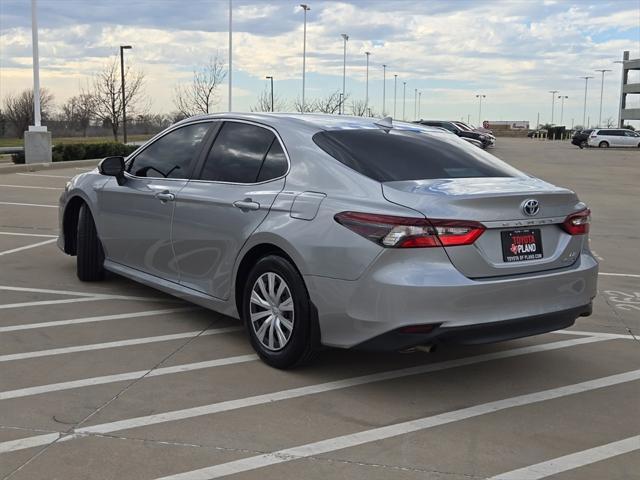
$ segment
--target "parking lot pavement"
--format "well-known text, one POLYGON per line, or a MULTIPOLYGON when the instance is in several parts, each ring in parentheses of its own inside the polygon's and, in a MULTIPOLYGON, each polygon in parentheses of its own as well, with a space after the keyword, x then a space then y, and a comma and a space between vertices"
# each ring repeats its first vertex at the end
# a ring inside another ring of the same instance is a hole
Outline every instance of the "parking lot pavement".
POLYGON ((639 479, 640 449, 640 264, 637 251, 640 214, 634 203, 640 182, 640 151, 579 149, 565 143, 500 138, 493 153, 519 168, 551 182, 574 189, 593 211, 592 246, 600 260, 599 292, 592 317, 582 318, 569 330, 492 345, 443 348, 431 354, 381 354, 333 350, 323 351, 312 365, 292 371, 277 371, 258 361, 237 321, 186 303, 112 274, 101 283, 80 283, 75 276, 75 259, 61 254, 54 243, 57 232, 57 199, 67 180, 86 168, 0 175, 0 477, 16 479, 158 479, 191 480, 226 477, 248 479, 310 478, 400 479, 639 479))

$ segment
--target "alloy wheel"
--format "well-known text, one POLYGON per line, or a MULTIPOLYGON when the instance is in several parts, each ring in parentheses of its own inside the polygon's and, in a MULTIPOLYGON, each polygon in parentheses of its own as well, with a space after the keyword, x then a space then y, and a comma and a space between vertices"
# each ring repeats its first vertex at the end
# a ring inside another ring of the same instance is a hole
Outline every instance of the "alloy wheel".
POLYGON ((289 287, 281 276, 273 272, 266 272, 257 279, 252 288, 250 300, 249 309, 251 327, 257 338, 264 348, 273 351, 278 351, 285 347, 291 338, 294 326, 294 303, 289 287))

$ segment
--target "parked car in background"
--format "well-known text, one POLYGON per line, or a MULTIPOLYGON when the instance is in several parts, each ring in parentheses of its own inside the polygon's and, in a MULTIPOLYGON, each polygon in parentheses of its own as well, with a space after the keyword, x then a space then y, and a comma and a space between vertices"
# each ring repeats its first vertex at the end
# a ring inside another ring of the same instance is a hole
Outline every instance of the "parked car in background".
POLYGON ((459 126, 464 130, 476 132, 483 134, 489 137, 489 139, 493 141, 493 144, 489 146, 495 146, 496 137, 491 130, 483 128, 479 128, 472 125, 467 124, 461 121, 452 122, 459 126))
POLYGON ((377 350, 400 350, 443 343, 477 344, 505 340, 567 328, 579 317, 590 315, 597 288, 598 263, 588 248, 590 211, 573 192, 533 177, 445 132, 386 119, 304 114, 229 114, 197 116, 172 125, 127 157, 107 157, 96 169, 71 178, 60 198, 60 234, 57 245, 66 253, 77 256, 77 276, 84 281, 99 281, 108 270, 218 312, 242 319, 253 347, 266 363, 282 369, 308 360, 320 345, 377 350))
POLYGON ((581 148, 585 148, 589 146, 588 143, 589 136, 594 129, 584 129, 575 132, 572 137, 571 143, 581 148))
POLYGON ((422 120, 414 122, 423 125, 428 126, 445 128, 456 135, 463 138, 470 138, 482 142, 483 148, 493 147, 495 144, 495 137, 490 135, 462 128, 461 126, 452 121, 428 120, 422 120))
POLYGON ((588 145, 594 147, 606 148, 611 147, 631 147, 640 148, 640 134, 634 131, 622 128, 618 129, 607 128, 605 129, 595 129, 589 134, 588 141, 588 145))

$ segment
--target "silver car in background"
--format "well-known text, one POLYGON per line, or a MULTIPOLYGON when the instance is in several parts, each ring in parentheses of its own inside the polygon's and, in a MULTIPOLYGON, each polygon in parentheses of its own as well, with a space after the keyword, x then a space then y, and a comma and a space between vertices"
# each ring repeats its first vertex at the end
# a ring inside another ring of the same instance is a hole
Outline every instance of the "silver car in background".
POLYGON ((462 140, 429 127, 358 117, 284 114, 222 114, 189 118, 163 131, 127 158, 105 158, 96 170, 74 177, 60 198, 60 249, 77 257, 77 274, 82 281, 100 280, 108 270, 230 316, 244 320, 252 346, 267 364, 286 369, 309 359, 320 345, 381 350, 403 350, 442 343, 470 344, 505 340, 570 327, 579 316, 590 315, 599 268, 588 246, 590 211, 573 192, 527 175, 462 140))
POLYGON ((640 133, 627 129, 616 129, 608 128, 606 129, 594 129, 590 134, 587 142, 589 147, 598 147, 602 148, 615 147, 623 147, 640 148, 640 133))

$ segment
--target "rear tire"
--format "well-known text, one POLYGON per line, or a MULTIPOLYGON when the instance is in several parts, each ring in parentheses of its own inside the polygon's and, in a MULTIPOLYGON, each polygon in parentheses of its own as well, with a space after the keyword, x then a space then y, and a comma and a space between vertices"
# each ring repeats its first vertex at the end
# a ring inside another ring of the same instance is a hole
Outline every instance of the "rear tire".
POLYGON ((303 279, 294 266, 286 259, 277 255, 269 255, 259 260, 249 274, 243 287, 242 311, 241 315, 247 329, 252 346, 264 362, 273 367, 280 369, 286 369, 299 366, 310 361, 316 352, 316 347, 313 333, 314 311, 303 279))
POLYGON ((100 241, 98 237, 94 221, 91 213, 87 205, 83 204, 79 211, 77 234, 77 276, 82 281, 98 281, 104 279, 104 252, 100 241))
POLYGON ((585 140, 584 140, 580 142, 579 146, 581 149, 589 147, 588 146, 588 142, 585 140))
POLYGON ((603 141, 599 143, 599 148, 607 148, 609 147, 609 143, 605 141, 603 141))

